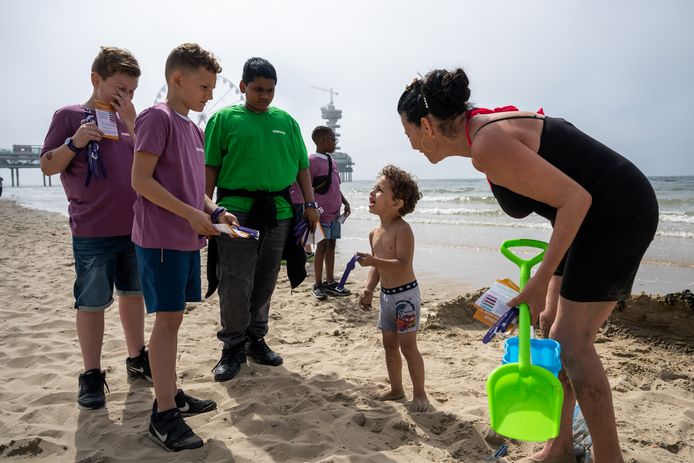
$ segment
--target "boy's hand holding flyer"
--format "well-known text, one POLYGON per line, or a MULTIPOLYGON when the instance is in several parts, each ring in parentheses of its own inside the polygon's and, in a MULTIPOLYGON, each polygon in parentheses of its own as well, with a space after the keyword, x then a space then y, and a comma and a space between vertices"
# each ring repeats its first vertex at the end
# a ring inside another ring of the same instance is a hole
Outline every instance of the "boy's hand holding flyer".
POLYGON ((244 227, 231 226, 225 223, 219 224, 212 224, 216 229, 222 233, 228 234, 232 237, 237 238, 248 239, 250 238, 259 239, 259 232, 260 231, 244 227))
POLYGON ((103 101, 94 100, 94 104, 98 128, 103 132, 103 137, 107 139, 115 140, 119 139, 118 129, 116 119, 116 115, 115 110, 111 104, 103 101))

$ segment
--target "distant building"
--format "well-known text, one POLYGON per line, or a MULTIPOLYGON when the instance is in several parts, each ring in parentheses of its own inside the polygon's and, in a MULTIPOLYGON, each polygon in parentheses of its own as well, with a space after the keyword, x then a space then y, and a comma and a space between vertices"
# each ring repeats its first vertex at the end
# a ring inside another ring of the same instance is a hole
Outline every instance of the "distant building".
POLYGON ((333 159, 337 165, 340 173, 340 178, 341 182, 352 182, 352 177, 353 169, 352 167, 354 164, 351 158, 348 154, 342 152, 336 151, 331 155, 333 159))
POLYGON ((354 163, 349 155, 340 151, 339 142, 340 135, 337 130, 341 126, 337 123, 342 117, 342 110, 336 109, 333 103, 333 94, 338 94, 331 89, 329 91, 331 96, 329 104, 321 108, 321 116, 326 122, 326 126, 330 127, 335 132, 336 140, 336 151, 331 155, 338 167, 340 174, 340 178, 342 182, 351 182, 352 180, 353 167, 354 163))
POLYGON ((42 145, 28 145, 14 144, 13 147, 12 152, 18 154, 39 154, 42 148, 42 145))
MULTIPOLYGON (((42 147, 41 145, 28 145, 14 144, 11 151, 7 149, 0 149, 0 167, 9 169, 11 173, 11 185, 19 187, 19 170, 25 168, 40 168, 40 154, 42 147)), ((49 187, 51 184, 51 177, 43 174, 43 182, 45 187, 48 180, 49 187)))

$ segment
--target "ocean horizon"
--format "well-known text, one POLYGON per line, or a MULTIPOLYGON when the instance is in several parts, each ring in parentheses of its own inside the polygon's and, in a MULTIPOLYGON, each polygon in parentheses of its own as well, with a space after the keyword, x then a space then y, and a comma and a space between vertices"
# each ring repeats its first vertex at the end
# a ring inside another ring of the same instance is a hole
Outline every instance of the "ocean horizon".
MULTIPOLYGON (((517 279, 517 271, 498 251, 499 244, 508 239, 518 238, 549 239, 551 227, 548 221, 534 214, 522 220, 514 219, 505 215, 494 198, 486 180, 482 179, 420 179, 419 184, 423 195, 414 212, 405 217, 412 226, 416 238, 415 269, 419 278, 432 278, 468 290, 490 285, 497 278, 511 277, 517 279)), ((660 222, 654 241, 644 257, 633 291, 662 294, 694 288, 694 176, 659 176, 649 178, 657 195, 660 208, 660 222)), ((342 227, 342 239, 338 241, 337 251, 336 274, 341 274, 341 268, 356 251, 369 251, 368 236, 370 230, 377 225, 377 217, 368 212, 368 195, 374 180, 359 180, 341 184, 342 191, 352 206, 352 214, 342 227)), ((31 175, 24 169, 21 173, 22 187, 8 187, 9 171, 0 168, 0 176, 5 177, 3 198, 13 200, 26 207, 67 215, 67 201, 58 177, 53 176, 53 187, 43 187, 40 170, 31 175)))

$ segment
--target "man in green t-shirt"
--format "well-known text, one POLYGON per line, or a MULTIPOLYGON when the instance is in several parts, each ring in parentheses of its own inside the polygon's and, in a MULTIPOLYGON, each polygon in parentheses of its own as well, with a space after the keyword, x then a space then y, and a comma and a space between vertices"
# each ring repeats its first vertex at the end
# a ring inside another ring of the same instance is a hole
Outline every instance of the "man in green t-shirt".
POLYGON ((263 339, 268 331, 269 306, 278 275, 283 248, 289 233, 293 211, 287 188, 295 181, 299 182, 305 201, 305 216, 313 228, 320 220, 311 185, 307 152, 297 122, 285 111, 270 106, 273 99, 277 78, 275 69, 266 59, 250 58, 244 65, 240 90, 246 95, 245 104, 228 107, 214 114, 207 123, 205 136, 206 192, 211 198, 216 186, 219 205, 236 215, 241 225, 260 230, 260 239, 233 239, 224 234, 217 238, 219 258, 218 273, 221 322, 218 338, 224 344, 221 358, 214 370, 215 381, 231 380, 246 361, 246 353, 259 363, 275 366, 282 364, 283 358, 269 348, 263 339))

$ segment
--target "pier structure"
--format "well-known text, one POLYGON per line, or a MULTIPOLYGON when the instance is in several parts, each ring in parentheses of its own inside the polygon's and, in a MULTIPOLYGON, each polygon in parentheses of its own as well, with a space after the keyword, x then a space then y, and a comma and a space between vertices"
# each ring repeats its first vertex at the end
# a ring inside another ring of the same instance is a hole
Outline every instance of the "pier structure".
POLYGON ((334 131, 336 139, 336 151, 331 155, 338 167, 341 182, 352 182, 353 167, 355 164, 350 156, 346 153, 340 151, 339 140, 340 134, 337 129, 341 128, 338 122, 342 117, 342 110, 338 109, 334 106, 333 96, 339 94, 331 88, 329 89, 318 87, 312 87, 312 88, 330 93, 330 102, 325 106, 321 107, 321 117, 326 121, 326 125, 334 131))
MULTIPOLYGON (((22 145, 14 144, 12 150, 0 149, 0 168, 8 168, 11 173, 11 187, 20 186, 20 179, 19 175, 20 169, 33 168, 40 168, 40 153, 43 145, 22 145)), ((52 186, 51 176, 47 176, 43 174, 43 186, 52 186)))

